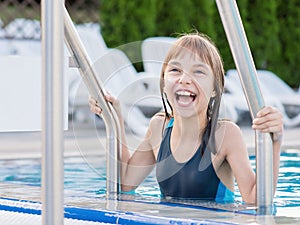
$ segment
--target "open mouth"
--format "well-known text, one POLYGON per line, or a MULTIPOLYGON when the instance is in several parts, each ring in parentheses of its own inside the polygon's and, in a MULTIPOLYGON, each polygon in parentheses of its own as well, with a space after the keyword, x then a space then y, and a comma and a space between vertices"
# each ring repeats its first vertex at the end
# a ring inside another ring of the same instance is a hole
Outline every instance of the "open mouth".
POLYGON ((186 105, 192 102, 196 99, 196 94, 192 92, 185 90, 180 90, 175 93, 177 102, 181 104, 186 105))

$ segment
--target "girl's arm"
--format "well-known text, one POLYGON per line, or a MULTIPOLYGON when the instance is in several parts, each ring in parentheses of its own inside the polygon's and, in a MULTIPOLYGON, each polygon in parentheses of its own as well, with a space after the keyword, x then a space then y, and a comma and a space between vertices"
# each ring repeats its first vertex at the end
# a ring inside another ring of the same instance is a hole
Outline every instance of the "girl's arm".
MULTIPOLYGON (((244 143, 242 134, 239 128, 232 123, 227 126, 224 139, 226 143, 225 146, 226 158, 229 163, 231 167, 235 177, 241 194, 244 201, 250 203, 255 203, 256 195, 256 176, 250 164, 248 153, 245 143, 244 143)), ((278 174, 280 162, 280 158, 281 138, 283 131, 283 126, 282 115, 276 108, 270 107, 265 107, 257 113, 257 117, 253 121, 253 129, 263 132, 268 133, 272 133, 273 137, 273 179, 274 189, 275 191, 278 178, 278 174)))
MULTIPOLYGON (((122 114, 119 100, 110 95, 105 95, 106 101, 110 102, 114 108, 119 118, 121 129, 121 140, 119 140, 121 143, 121 189, 124 191, 129 191, 136 188, 145 178, 149 174, 153 168, 155 164, 155 158, 153 152, 152 146, 150 141, 152 132, 151 131, 151 124, 148 130, 144 139, 137 148, 131 156, 130 151, 128 148, 126 137, 124 124, 124 120, 122 114)), ((100 116, 103 111, 94 98, 90 97, 89 100, 90 110, 94 113, 100 116)))

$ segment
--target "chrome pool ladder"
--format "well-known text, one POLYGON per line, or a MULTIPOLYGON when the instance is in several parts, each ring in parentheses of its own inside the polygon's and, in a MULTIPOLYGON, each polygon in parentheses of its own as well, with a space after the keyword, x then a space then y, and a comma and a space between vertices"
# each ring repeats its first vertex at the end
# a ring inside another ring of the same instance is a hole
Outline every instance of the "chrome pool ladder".
POLYGON ((105 99, 105 91, 101 82, 97 77, 97 72, 94 67, 82 43, 74 25, 65 7, 64 9, 64 20, 65 42, 71 54, 71 59, 73 66, 77 67, 86 86, 88 90, 90 95, 97 100, 101 106, 103 110, 101 115, 105 124, 107 138, 106 141, 107 148, 106 157, 106 192, 107 198, 116 198, 119 191, 119 179, 120 175, 119 162, 121 150, 121 140, 118 138, 121 138, 121 132, 120 123, 117 115, 111 104, 108 103, 105 99))
MULTIPOLYGON (((105 101, 103 86, 96 77, 96 71, 93 66, 66 9, 64 8, 63 1, 57 0, 42 0, 42 33, 43 37, 42 44, 43 58, 42 62, 43 66, 43 94, 42 98, 43 102, 43 160, 42 177, 43 183, 42 187, 43 209, 43 224, 55 225, 63 224, 63 136, 62 117, 63 111, 62 103, 63 83, 63 29, 65 33, 65 41, 72 56, 74 62, 78 68, 82 76, 84 82, 88 89, 90 94, 101 104, 103 111, 102 115, 105 123, 107 134, 107 199, 115 199, 119 192, 120 180, 120 171, 119 164, 121 145, 121 136, 120 123, 116 114, 112 106, 105 101), (61 24, 64 20, 64 26, 61 24)), ((235 0, 216 0, 218 8, 240 78, 252 117, 253 119, 259 109, 263 107, 264 103, 257 80, 256 70, 253 61, 246 37, 235 0)), ((272 169, 273 163, 271 141, 270 135, 256 132, 256 146, 257 202, 258 214, 270 215, 272 213, 273 189, 272 169)))

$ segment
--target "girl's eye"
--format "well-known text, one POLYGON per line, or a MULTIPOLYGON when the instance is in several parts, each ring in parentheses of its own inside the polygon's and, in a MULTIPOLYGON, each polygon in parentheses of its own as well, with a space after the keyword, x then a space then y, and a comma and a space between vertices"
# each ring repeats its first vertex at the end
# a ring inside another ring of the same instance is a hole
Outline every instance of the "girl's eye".
POLYGON ((173 68, 169 71, 174 72, 178 72, 179 70, 177 68, 173 68))
POLYGON ((204 72, 200 70, 196 70, 194 73, 198 75, 204 75, 205 73, 204 72))
POLYGON ((168 72, 173 73, 179 73, 180 71, 181 70, 175 67, 171 67, 173 68, 169 68, 168 71, 168 72))

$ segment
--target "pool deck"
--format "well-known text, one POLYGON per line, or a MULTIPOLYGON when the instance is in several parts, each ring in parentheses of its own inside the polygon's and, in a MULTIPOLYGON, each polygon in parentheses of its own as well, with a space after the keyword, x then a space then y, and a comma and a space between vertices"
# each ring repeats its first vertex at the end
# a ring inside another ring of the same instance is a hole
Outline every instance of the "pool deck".
MULTIPOLYGON (((146 225, 155 224, 184 224, 188 225, 203 224, 211 225, 228 224, 246 224, 250 225, 257 224, 265 225, 294 224, 300 224, 299 207, 279 208, 276 216, 254 216, 254 207, 243 207, 243 205, 231 204, 221 204, 209 202, 197 203, 190 202, 172 203, 161 202, 156 199, 136 197, 132 195, 123 197, 117 201, 113 199, 109 200, 102 197, 97 198, 83 197, 79 194, 77 199, 73 196, 69 197, 65 197, 65 224, 76 224, 80 225, 87 224, 101 224, 96 222, 104 222, 103 224, 142 224, 146 225), (80 220, 74 221, 75 218, 80 220)), ((40 215, 41 211, 40 188, 36 186, 26 186, 26 192, 30 193, 30 196, 24 194, 24 186, 12 184, 2 183, 1 185, 6 188, 7 192, 0 197, 0 224, 13 225, 19 224, 26 225, 31 225, 40 224, 41 219, 40 215)))
MULTIPOLYGON (((69 121, 69 130, 64 131, 64 156, 71 156, 101 154, 105 154, 106 144, 106 134, 104 125, 100 121, 100 125, 95 126, 95 121, 85 122, 86 123, 69 121)), ((42 136, 41 132, 0 132, 0 138, 1 142, 0 149, 0 159, 23 158, 41 157, 42 141, 42 136)), ((284 134, 282 147, 283 151, 290 150, 288 151, 300 150, 300 127, 294 128, 286 128, 284 134)), ((255 133, 248 125, 241 126, 242 133, 250 155, 253 155, 255 151, 255 133)), ((138 143, 139 143, 142 138, 135 135, 128 130, 127 131, 127 135, 129 148, 133 151, 138 143)))

